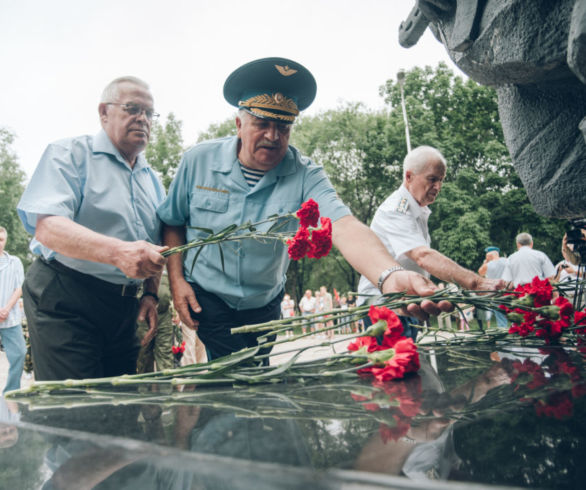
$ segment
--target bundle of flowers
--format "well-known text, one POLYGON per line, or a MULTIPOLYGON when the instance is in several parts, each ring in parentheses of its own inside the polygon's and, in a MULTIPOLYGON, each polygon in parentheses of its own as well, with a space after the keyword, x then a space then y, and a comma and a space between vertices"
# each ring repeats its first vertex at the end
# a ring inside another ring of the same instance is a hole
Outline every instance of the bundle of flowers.
POLYGON ((295 261, 305 257, 318 259, 327 255, 332 247, 332 226, 330 218, 320 217, 319 206, 313 199, 308 199, 297 212, 270 216, 258 222, 247 222, 239 226, 234 224, 216 232, 210 229, 195 227, 194 228, 209 234, 206 238, 194 240, 186 244, 171 248, 161 253, 165 257, 192 249, 199 249, 194 257, 195 262, 204 246, 216 244, 219 248, 223 266, 223 252, 221 246, 222 242, 250 239, 259 241, 274 240, 287 245, 289 257, 295 261), (295 233, 288 231, 280 231, 293 219, 299 220, 299 226, 295 233), (273 223, 266 231, 259 230, 268 223, 273 223))
POLYGON ((358 370, 358 374, 372 377, 381 382, 403 378, 405 374, 417 371, 420 366, 417 348, 412 339, 402 335, 403 327, 397 315, 386 307, 379 307, 371 305, 369 312, 369 316, 373 324, 366 332, 365 336, 360 337, 348 345, 348 350, 355 353, 359 358, 368 360, 370 365, 358 370))
MULTIPOLYGON (((536 276, 530 283, 517 286, 513 292, 505 293, 505 296, 510 296, 515 298, 511 303, 498 305, 501 309, 507 313, 507 318, 513 323, 509 330, 509 334, 517 334, 522 337, 526 337, 533 333, 538 337, 544 339, 547 344, 556 341, 573 326, 586 325, 586 313, 582 311, 575 311, 569 300, 561 295, 554 298, 554 288, 548 279, 541 280, 536 276)), ((582 328, 577 332, 580 336, 578 341, 583 342, 582 336, 586 328, 582 328)))

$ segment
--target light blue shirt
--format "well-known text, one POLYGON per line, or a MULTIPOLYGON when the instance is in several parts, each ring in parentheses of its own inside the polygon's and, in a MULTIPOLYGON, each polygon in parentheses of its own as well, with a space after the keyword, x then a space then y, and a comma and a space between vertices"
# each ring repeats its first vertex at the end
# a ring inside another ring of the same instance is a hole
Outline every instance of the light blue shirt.
MULTIPOLYGON (((190 227, 207 228, 217 232, 233 224, 239 225, 248 221, 256 222, 275 214, 295 212, 310 197, 318 203, 321 216, 329 217, 333 221, 350 214, 350 209, 341 202, 323 169, 290 146, 284 158, 279 165, 265 174, 255 187, 250 188, 242 173, 237 155, 238 137, 229 137, 200 144, 185 153, 167 198, 157 211, 162 221, 173 226, 186 226, 186 241, 207 237, 207 233, 190 227)), ((215 245, 205 246, 199 255, 192 272, 192 263, 196 252, 193 248, 184 255, 184 273, 186 280, 197 283, 207 291, 219 296, 231 307, 238 310, 256 308, 266 305, 284 287, 289 260, 286 245, 276 241, 264 243, 250 239, 223 243, 224 273, 219 248, 215 245)), ((297 230, 298 220, 291 220, 281 231, 297 230)), ((265 232, 272 224, 258 227, 265 232)))
MULTIPOLYGON (((145 240, 152 243, 159 243, 161 226, 155 210, 165 197, 165 191, 154 171, 149 167, 143 155, 139 155, 133 168, 128 165, 103 130, 94 136, 88 135, 61 140, 49 145, 43 155, 17 207, 18 214, 27 231, 34 235, 38 215, 52 215, 63 216, 98 233, 127 241, 145 240)), ((121 270, 111 265, 70 258, 48 249, 33 238, 30 245, 31 252, 49 260, 54 259, 75 270, 117 284, 136 284, 137 280, 129 280, 121 270)))
MULTIPOLYGON (((24 275, 23 266, 19 258, 4 252, 0 255, 0 307, 4 307, 12 296, 15 290, 22 286, 24 279, 24 275)), ((10 311, 7 319, 0 323, 0 328, 8 328, 20 325, 22 322, 22 313, 18 300, 10 311)))

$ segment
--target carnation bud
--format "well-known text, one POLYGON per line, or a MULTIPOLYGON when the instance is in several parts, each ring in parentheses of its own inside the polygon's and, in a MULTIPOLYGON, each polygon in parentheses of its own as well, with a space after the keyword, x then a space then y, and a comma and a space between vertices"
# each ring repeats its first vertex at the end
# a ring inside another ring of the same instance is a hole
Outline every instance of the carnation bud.
POLYGON ((368 353, 368 357, 369 361, 378 366, 383 365, 387 361, 393 358, 395 354, 394 348, 387 349, 376 351, 368 353))
POLYGON ((507 319, 514 323, 520 324, 521 323, 524 321, 524 317, 520 314, 515 312, 511 312, 506 315, 507 319))
POLYGON ((379 320, 374 324, 372 325, 366 330, 365 335, 373 337, 378 337, 383 335, 386 330, 387 326, 387 322, 384 320, 379 320))
POLYGON ((540 314, 544 317, 552 320, 556 320, 560 319, 560 306, 550 305, 548 306, 544 306, 539 308, 538 310, 540 314))
POLYGON ((516 299, 512 301, 512 304, 522 306, 530 306, 528 307, 534 306, 534 299, 532 295, 527 294, 522 297, 516 299))

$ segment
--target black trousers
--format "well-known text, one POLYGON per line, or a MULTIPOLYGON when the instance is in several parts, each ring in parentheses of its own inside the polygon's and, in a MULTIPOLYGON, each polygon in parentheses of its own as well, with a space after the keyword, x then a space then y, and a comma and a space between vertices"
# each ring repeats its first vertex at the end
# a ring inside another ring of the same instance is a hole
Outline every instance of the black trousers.
POLYGON ((35 380, 55 380, 93 378, 136 373, 136 362, 140 343, 135 335, 138 304, 136 296, 122 296, 110 290, 109 283, 68 268, 62 265, 37 259, 29 268, 23 286, 23 300, 30 336, 35 380))
MULTIPOLYGON (((282 291, 266 305, 260 308, 244 310, 236 310, 230 307, 219 297, 206 291, 196 283, 190 283, 202 310, 199 314, 191 312, 192 318, 200 322, 197 332, 199 337, 205 345, 209 360, 224 356, 247 347, 257 346, 257 338, 265 332, 232 335, 230 329, 236 327, 266 322, 280 318, 280 304, 284 295, 284 291, 282 291)), ((272 348, 260 349, 260 354, 268 354, 272 348)), ((268 357, 263 363, 268 366, 268 357)), ((268 340, 274 340, 274 336, 268 340)))

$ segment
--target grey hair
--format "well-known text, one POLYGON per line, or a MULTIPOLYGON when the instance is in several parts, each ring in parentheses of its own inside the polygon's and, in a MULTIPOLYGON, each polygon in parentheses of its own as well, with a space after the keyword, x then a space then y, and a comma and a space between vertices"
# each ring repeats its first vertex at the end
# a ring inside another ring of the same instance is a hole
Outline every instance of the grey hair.
POLYGON ((4 234, 7 235, 7 231, 6 228, 5 228, 2 226, 0 226, 0 234, 4 234))
POLYGON ((445 158, 438 149, 428 146, 419 146, 408 153, 405 158, 403 164, 403 178, 405 179, 407 171, 411 171, 416 175, 420 173, 425 169, 427 165, 433 161, 441 163, 447 171, 447 163, 445 158))
POLYGON ((528 233, 523 232, 523 233, 518 234, 516 237, 516 243, 517 243, 522 246, 528 246, 532 244, 533 242, 532 236, 528 233))
POLYGON ((132 76, 123 76, 115 79, 108 84, 103 91, 100 100, 101 103, 105 103, 114 101, 118 99, 119 95, 119 85, 126 83, 130 83, 141 87, 147 90, 151 90, 148 84, 142 80, 136 77, 132 76))

